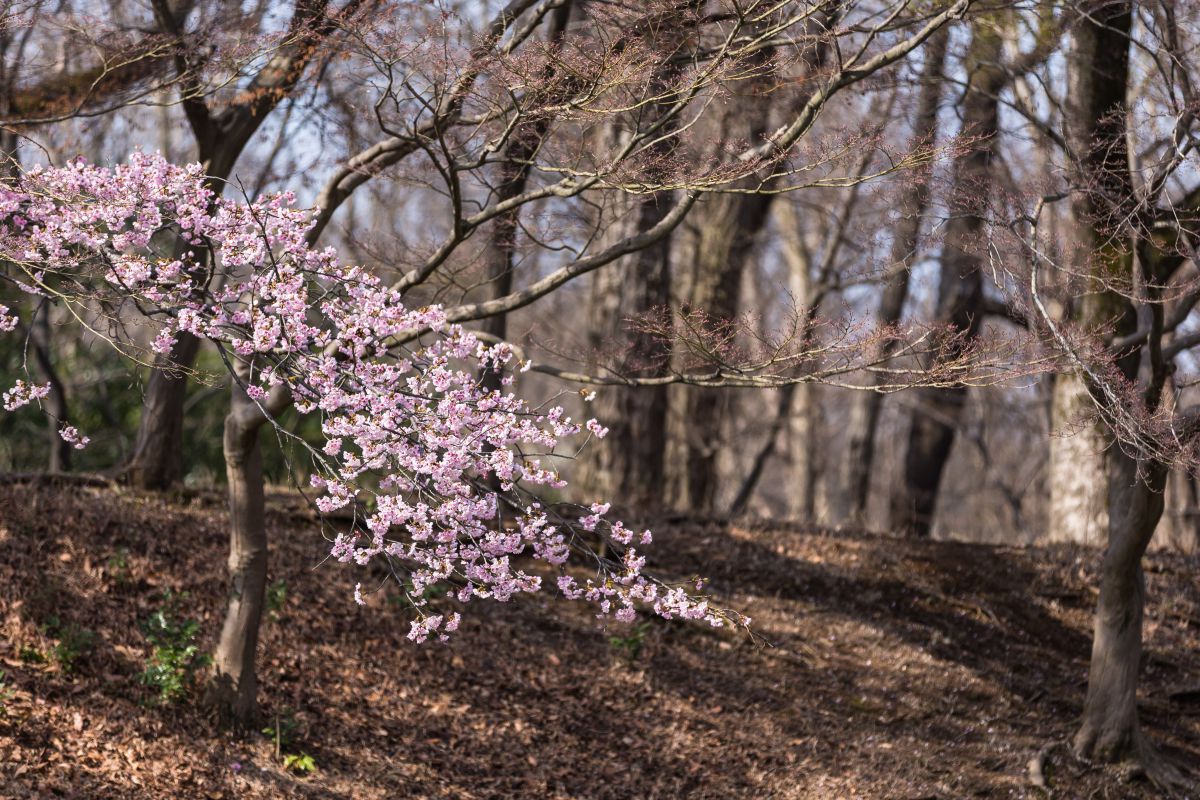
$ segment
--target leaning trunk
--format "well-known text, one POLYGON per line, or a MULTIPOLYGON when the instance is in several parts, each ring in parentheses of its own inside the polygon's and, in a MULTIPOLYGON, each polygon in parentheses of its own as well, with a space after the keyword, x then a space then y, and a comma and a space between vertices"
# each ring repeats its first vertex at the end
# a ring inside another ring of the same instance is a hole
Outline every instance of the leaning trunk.
POLYGON ((230 503, 229 597, 225 620, 214 656, 213 673, 208 692, 208 701, 214 708, 222 725, 248 731, 257 721, 255 656, 264 602, 268 559, 264 512, 264 483, 259 435, 258 409, 241 388, 240 376, 233 381, 231 408, 225 424, 224 446, 230 503))
POLYGON ((1081 726, 1073 741, 1077 756, 1107 762, 1131 761, 1143 764, 1150 755, 1139 728, 1136 700, 1141 650, 1142 620, 1145 589, 1141 560, 1164 509, 1163 492, 1168 471, 1160 462, 1143 462, 1140 466, 1116 446, 1111 455, 1109 544, 1103 563, 1088 686, 1081 726))

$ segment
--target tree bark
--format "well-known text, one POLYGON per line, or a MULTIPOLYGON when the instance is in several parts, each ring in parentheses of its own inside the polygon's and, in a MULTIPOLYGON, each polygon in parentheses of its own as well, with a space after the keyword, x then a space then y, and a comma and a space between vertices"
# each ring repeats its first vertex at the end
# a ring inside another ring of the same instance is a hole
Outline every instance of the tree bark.
MULTIPOLYGON (((1075 234, 1069 261, 1100 282, 1115 276, 1134 276, 1134 269, 1142 270, 1150 302, 1158 302, 1163 276, 1154 273, 1158 265, 1148 252, 1135 262, 1128 221, 1136 205, 1127 146, 1125 96, 1129 78, 1129 49, 1133 18, 1131 2, 1113 2, 1098 6, 1075 24, 1068 61, 1070 73, 1066 119, 1074 163, 1071 215, 1075 234)), ((1145 588, 1141 560, 1163 513, 1167 466, 1146 456, 1136 460, 1114 443, 1108 455, 1108 543, 1102 569, 1087 692, 1082 719, 1072 746, 1079 757, 1108 762, 1132 762, 1160 785, 1174 781, 1176 776, 1157 758, 1139 728, 1136 697, 1141 649, 1142 622, 1145 588)), ((1129 299, 1112 291, 1091 291, 1077 309, 1081 325, 1109 324, 1117 338, 1137 329, 1137 311, 1129 299)), ((1140 373, 1141 350, 1136 348, 1115 361, 1125 379, 1134 385, 1140 373)), ((1155 385, 1167 375, 1150 361, 1156 375, 1141 389, 1149 411, 1153 412, 1162 399, 1155 385)))
POLYGON ((200 345, 200 340, 189 334, 182 334, 170 354, 156 357, 150 373, 138 429, 133 448, 123 468, 126 479, 133 485, 143 489, 160 490, 168 488, 182 479, 184 466, 183 425, 183 412, 188 386, 187 372, 193 367, 200 345))
POLYGON ((216 712, 221 725, 243 731, 250 730, 258 721, 255 660, 259 630, 264 605, 268 560, 264 507, 264 482, 259 434, 262 421, 258 407, 245 393, 241 385, 250 376, 245 364, 239 363, 238 374, 232 382, 230 411, 225 422, 224 447, 230 506, 229 596, 226 614, 218 644, 213 657, 213 673, 208 686, 206 701, 216 712))
MULTIPOLYGON (((663 497, 667 423, 667 387, 629 387, 607 386, 598 389, 593 414, 611 429, 606 438, 588 445, 592 450, 585 482, 599 497, 612 498, 632 509, 647 509, 660 502, 663 497)), ((601 350, 617 345, 621 351, 612 370, 629 377, 660 375, 669 364, 670 346, 664 339, 630 329, 630 319, 670 306, 670 278, 669 255, 671 237, 665 237, 656 244, 595 272, 588 306, 593 346, 601 350)), ((648 230, 661 221, 670 205, 665 197, 626 196, 617 199, 618 205, 633 208, 627 216, 640 231, 648 230)), ((611 226, 618 238, 631 234, 629 221, 617 221, 611 226)))
POLYGON ((1108 442, 1099 424, 1094 422, 1078 423, 1092 411, 1092 402, 1087 389, 1080 377, 1072 373, 1055 375, 1052 393, 1052 434, 1049 445, 1049 502, 1046 540, 1053 542, 1073 542, 1094 545, 1103 543, 1108 527, 1109 494, 1105 479, 1108 442))
MULTIPOLYGON (((534 160, 545 136, 549 123, 549 117, 541 117, 531 124, 515 130, 505 152, 506 157, 499 168, 499 180, 496 189, 496 203, 499 204, 519 196, 525 191, 534 160)), ((520 207, 497 216, 491 228, 487 258, 487 296, 491 299, 505 297, 512 291, 518 230, 520 223, 520 207)), ((551 17, 548 39, 553 43, 560 42, 570 21, 572 4, 568 2, 554 11, 551 17)), ((502 340, 507 338, 507 315, 502 313, 484 319, 481 326, 484 331, 502 340)), ((488 368, 483 370, 482 381, 486 389, 497 390, 501 389, 502 371, 488 368)))
MULTIPOLYGON (((1129 2, 1110 3, 1075 23, 1068 52, 1068 91, 1065 100, 1065 138, 1073 152, 1070 177, 1073 188, 1064 254, 1068 267, 1067 282, 1080 283, 1079 275, 1105 278, 1105 270, 1115 268, 1110 261, 1128 246, 1111 241, 1121 233, 1113 228, 1133 198, 1126 143, 1125 103, 1129 74, 1129 38, 1132 16, 1129 2)), ((1077 375, 1058 376, 1053 397, 1052 422, 1058 430, 1070 434, 1072 426, 1080 428, 1072 435, 1053 436, 1050 442, 1050 479, 1049 538, 1058 541, 1094 542, 1097 530, 1104 531, 1108 507, 1106 471, 1109 462, 1103 455, 1106 438, 1098 423, 1078 424, 1087 389, 1077 375)), ((1084 296, 1078 307, 1068 310, 1085 329, 1105 324, 1122 312, 1123 299, 1105 291, 1070 292, 1069 296, 1084 296)))
POLYGON ((35 312, 31 325, 30 337, 39 371, 50 387, 50 392, 44 401, 47 418, 48 472, 55 473, 70 471, 73 446, 62 438, 58 430, 69 422, 69 410, 65 388, 54 365, 49 316, 51 307, 44 302, 35 312))
MULTIPOLYGON (((971 152, 956 161, 954 184, 948 204, 951 214, 945 229, 936 318, 958 337, 943 348, 943 355, 952 355, 975 338, 982 320, 983 291, 981 241, 984 230, 987 197, 993 184, 992 162, 999 121, 999 93, 1008 74, 1002 66, 1003 38, 994 18, 976 22, 965 64, 970 81, 962 103, 962 132, 978 140, 971 152)), ((946 388, 926 388, 915 391, 903 478, 891 495, 891 528, 922 538, 931 534, 938 490, 966 401, 967 389, 963 385, 946 388)))
MULTIPOLYGON (((875 458, 875 444, 884 395, 877 392, 859 392, 852 396, 847 432, 847 454, 842 463, 838 518, 859 525, 865 522, 875 458)), ((921 225, 930 200, 929 169, 911 177, 898 202, 901 216, 894 230, 888 272, 881 295, 877 315, 879 324, 884 326, 896 325, 900 320, 909 290, 909 270, 917 255, 921 225)), ((934 144, 937 137, 937 115, 943 84, 942 79, 947 50, 948 28, 936 34, 928 40, 911 145, 913 149, 934 144)), ((884 358, 895 350, 895 343, 889 340, 880 347, 876 357, 884 358)), ((876 372, 868 373, 868 381, 874 386, 882 379, 876 372)))
POLYGON ((1072 744, 1077 756, 1107 762, 1135 761, 1143 765, 1153 756, 1139 729, 1136 698, 1142 643, 1142 620, 1145 590, 1141 559, 1161 517, 1164 505, 1163 496, 1168 469, 1160 463, 1144 461, 1140 464, 1115 446, 1110 452, 1110 508, 1109 541, 1102 568, 1087 691, 1082 722, 1072 744))
MULTIPOLYGON (((689 290, 685 292, 687 310, 702 311, 714 325, 734 319, 739 311, 742 276, 760 233, 766 225, 772 195, 708 195, 690 215, 694 228, 689 255, 691 270, 689 290)), ((676 487, 674 507, 691 513, 710 514, 718 508, 720 487, 719 456, 723 442, 724 420, 729 402, 728 394, 721 389, 682 387, 679 401, 682 436, 682 469, 676 487)), ((756 141, 765 129, 765 119, 752 121, 754 133, 744 138, 756 141)))

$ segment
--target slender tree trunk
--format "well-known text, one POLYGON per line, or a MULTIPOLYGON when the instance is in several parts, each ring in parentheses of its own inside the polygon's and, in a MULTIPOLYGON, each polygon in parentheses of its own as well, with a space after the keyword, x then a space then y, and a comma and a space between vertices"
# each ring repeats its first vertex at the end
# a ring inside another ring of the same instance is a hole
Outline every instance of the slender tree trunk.
MULTIPOLYGON (((1007 75, 1001 63, 1003 39, 994 19, 976 22, 965 65, 971 78, 962 103, 963 133, 979 139, 971 152, 956 161, 953 192, 948 204, 951 214, 945 229, 936 319, 949 326, 959 337, 943 350, 943 355, 952 355, 976 337, 982 318, 983 282, 980 270, 987 197, 993 184, 992 162, 999 121, 999 93, 1007 75)), ((891 495, 891 527, 916 536, 928 536, 932 528, 938 491, 966 400, 966 386, 916 390, 903 478, 891 495)))
MULTIPOLYGON (((42 402, 47 415, 47 466, 50 473, 65 472, 71 469, 72 446, 59 435, 59 429, 68 422, 68 407, 65 387, 53 363, 52 336, 49 317, 51 304, 44 301, 34 305, 29 338, 38 370, 43 378, 50 386, 50 393, 42 402)), ((13 130, 0 129, 0 185, 9 184, 17 180, 20 174, 19 141, 13 130)), ((2 64, 10 38, 5 35, 0 35, 0 112, 6 110, 10 87, 2 64)))
MULTIPOLYGON (((224 447, 230 504, 229 596, 226 614, 217 648, 214 654, 213 673, 208 688, 207 701, 216 711, 222 725, 248 731, 258 720, 255 661, 259 630, 264 603, 268 561, 264 508, 264 481, 259 435, 261 420, 258 409, 235 378, 232 382, 231 408, 225 422, 224 447)), ((239 363, 239 379, 245 381, 249 374, 239 363)))
POLYGON ((1168 470, 1158 462, 1143 462, 1140 466, 1117 446, 1110 450, 1110 509, 1109 541, 1102 568, 1087 692, 1082 722, 1072 744, 1077 755, 1106 762, 1133 761, 1144 762, 1151 754, 1138 725, 1137 690, 1142 645, 1142 621, 1145 590, 1141 559, 1161 517, 1164 505, 1163 496, 1168 470))
POLYGON ((60 428, 69 423, 69 411, 65 388, 54 365, 49 316, 51 307, 44 303, 35 312, 30 333, 31 343, 39 371, 50 387, 50 392, 44 401, 47 418, 48 470, 53 473, 70 471, 71 467, 72 445, 64 440, 59 433, 60 428))
MULTIPOLYGON (((730 506, 730 514, 737 515, 744 513, 755 491, 767 464, 777 447, 779 440, 786 429, 793 412, 793 401, 797 388, 804 388, 803 385, 790 384, 778 390, 777 409, 763 445, 755 456, 743 482, 730 506)), ((806 455, 809 449, 802 448, 806 455)))
MULTIPOLYGON (((865 520, 875 459, 875 446, 883 395, 877 392, 858 392, 852 396, 847 432, 847 455, 842 462, 839 518, 861 525, 865 520)), ((889 269, 880 299, 877 316, 880 325, 894 325, 900 321, 909 288, 909 269, 917 256, 921 225, 930 200, 929 175, 927 171, 912 177, 899 200, 900 217, 893 232, 889 269)), ((948 28, 928 40, 911 148, 933 145, 937 137, 937 115, 943 82, 942 78, 947 50, 948 28)), ((888 339, 879 349, 876 357, 883 358, 895 350, 895 343, 888 339)), ((881 377, 871 372, 867 379, 876 385, 881 377)))
POLYGON ((823 495, 818 491, 823 464, 819 438, 824 429, 817 387, 812 384, 797 385, 790 412, 788 432, 791 461, 789 485, 794 488, 789 494, 787 513, 790 518, 808 522, 820 521, 824 515, 823 495))
POLYGON ((927 537, 931 534, 941 480, 954 443, 958 424, 967 400, 966 387, 941 388, 915 391, 916 407, 912 413, 902 482, 895 488, 890 499, 892 529, 917 537, 927 537))
MULTIPOLYGON (((499 181, 496 191, 496 204, 502 203, 519 196, 525 191, 533 161, 543 141, 549 122, 549 117, 542 117, 529 126, 522 127, 515 131, 505 151, 506 158, 499 168, 499 181)), ((492 226, 487 256, 487 295, 493 299, 507 296, 512 291, 518 230, 520 223, 520 207, 498 216, 492 226)), ((550 21, 549 40, 553 43, 559 42, 564 34, 571 17, 572 4, 568 2, 554 11, 550 21)), ((481 326, 485 332, 501 339, 507 338, 507 314, 498 314, 484 319, 481 326)), ((492 390, 500 390, 502 371, 488 368, 483 370, 482 380, 485 387, 492 390)))

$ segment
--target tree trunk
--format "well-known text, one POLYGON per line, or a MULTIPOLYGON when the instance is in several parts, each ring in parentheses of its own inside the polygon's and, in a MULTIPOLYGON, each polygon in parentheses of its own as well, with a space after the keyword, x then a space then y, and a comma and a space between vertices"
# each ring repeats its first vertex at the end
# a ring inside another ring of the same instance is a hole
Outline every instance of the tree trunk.
POLYGON ((259 435, 262 419, 257 406, 247 396, 239 382, 249 376, 239 363, 239 376, 232 381, 231 409, 225 423, 224 444, 230 506, 229 593, 227 611, 216 651, 206 700, 215 710, 221 725, 249 731, 258 721, 255 660, 260 623, 264 604, 268 559, 264 511, 264 482, 259 435))
MULTIPOLYGON (((34 305, 29 335, 29 339, 41 377, 50 385, 50 393, 42 402, 47 415, 47 470, 52 473, 65 472, 71 469, 72 445, 59 436, 59 429, 68 422, 68 407, 65 388, 54 366, 49 316, 50 304, 44 300, 34 305)), ((19 140, 14 131, 0 128, 0 186, 14 183, 20 177, 19 140)), ((4 71, 3 56, 10 41, 8 36, 0 34, 0 111, 6 111, 10 87, 4 71)))
POLYGON ((182 333, 170 354, 157 356, 151 369, 138 430, 133 449, 123 468, 126 478, 131 484, 140 488, 158 490, 169 488, 183 478, 183 409, 186 398, 188 381, 187 374, 193 366, 201 343, 195 336, 182 333))
MULTIPOLYGON (((742 275, 755 247, 756 240, 766 224, 772 195, 730 195, 711 195, 699 203, 690 218, 694 227, 689 260, 692 269, 685 304, 687 310, 702 312, 714 326, 734 319, 739 311, 742 275)), ((676 487, 674 507, 691 513, 712 514, 718 506, 720 489, 719 458, 730 399, 725 389, 681 387, 679 399, 682 440, 682 473, 676 487)), ((761 135, 765 125, 758 125, 747 139, 754 140, 761 135)))
POLYGON ((1075 542, 1099 546, 1103 542, 1108 528, 1109 492, 1105 481, 1108 444, 1099 425, 1093 422, 1074 424, 1092 410, 1092 402, 1083 381, 1074 373, 1055 376, 1052 392, 1052 430, 1049 467, 1050 493, 1046 539, 1053 542, 1075 542))
MULTIPOLYGON (((1129 75, 1129 36, 1132 24, 1131 3, 1118 1, 1097 9, 1094 15, 1080 20, 1073 28, 1069 49, 1065 136, 1077 158, 1072 167, 1071 181, 1073 188, 1064 255, 1069 269, 1065 281, 1079 283, 1079 276, 1093 275, 1104 280, 1113 254, 1119 256, 1124 247, 1110 240, 1120 236, 1126 209, 1134 199, 1126 146, 1125 102, 1129 75)), ((1080 377, 1058 376, 1053 396, 1052 423, 1060 433, 1078 427, 1074 435, 1055 435, 1050 442, 1050 537, 1057 541, 1094 542, 1098 530, 1104 530, 1107 501, 1099 487, 1106 487, 1105 470, 1110 462, 1098 453, 1105 437, 1097 422, 1079 425, 1081 402, 1088 400, 1080 377)), ((1110 292, 1097 291, 1094 282, 1068 294, 1083 299, 1071 312, 1085 329, 1105 324, 1123 312, 1124 300, 1110 292)))
MULTIPOLYGON (((250 89, 216 113, 198 93, 184 98, 182 102, 196 145, 197 160, 204 165, 207 185, 219 198, 243 151, 272 110, 295 89, 310 62, 320 53, 318 45, 337 27, 326 13, 328 2, 296 2, 293 9, 292 33, 285 44, 274 50, 253 79, 250 89)), ((200 342, 188 334, 181 334, 170 355, 155 357, 147 387, 145 404, 133 450, 122 469, 128 482, 147 489, 165 489, 183 477, 183 420, 188 371, 194 366, 200 342)), ((175 9, 156 8, 157 21, 163 32, 180 36, 194 3, 175 9)), ((185 93, 189 82, 182 81, 185 93)))
MULTIPOLYGON (((875 458, 875 444, 883 398, 879 392, 856 392, 852 397, 847 430, 847 455, 842 462, 838 516, 841 520, 857 524, 865 522, 875 458)), ((921 224, 930 200, 930 176, 928 170, 912 177, 898 201, 901 215, 893 232, 890 260, 877 314, 879 324, 885 326, 895 325, 900 321, 909 288, 909 270, 918 252, 921 224)), ((937 115, 943 83, 942 78, 947 50, 948 27, 928 40, 911 145, 912 149, 935 144, 937 136, 937 115)), ((882 359, 895 350, 895 343, 887 339, 875 356, 882 359)), ((876 386, 881 377, 872 371, 866 380, 876 386)))
MULTIPOLYGON (((667 387, 629 387, 609 386, 598 388, 593 413, 610 431, 605 439, 590 444, 591 453, 586 483, 599 497, 613 498, 627 507, 645 509, 661 502, 663 496, 667 422, 667 387)), ((588 306, 593 346, 603 349, 617 345, 621 350, 612 369, 624 377, 643 377, 662 374, 670 359, 669 344, 660 338, 629 329, 629 320, 670 304, 669 248, 671 237, 595 272, 588 306)), ((627 220, 617 220, 611 225, 617 237, 633 234, 632 226, 643 232, 660 222, 670 204, 664 196, 623 196, 616 201, 621 206, 633 206, 627 220)))
MULTIPOLYGON (((994 19, 985 19, 974 26, 965 65, 970 79, 962 104, 962 133, 978 139, 972 151, 955 162, 954 185, 948 203, 951 215, 945 229, 937 307, 937 321, 948 326, 958 337, 942 348, 941 356, 953 356, 977 335, 982 317, 983 284, 981 272, 983 239, 987 197, 993 184, 992 163, 999 122, 999 94, 1007 75, 1001 63, 1003 39, 994 19)), ((916 391, 903 479, 894 489, 891 499, 891 528, 917 536, 927 536, 931 533, 938 491, 966 399, 966 387, 926 388, 916 391)))
POLYGON ((48 471, 54 473, 70 471, 73 446, 62 438, 58 430, 69 422, 69 412, 65 388, 54 366, 49 316, 51 307, 43 302, 35 312, 31 325, 30 338, 40 373, 50 386, 50 392, 44 402, 47 417, 48 471))
POLYGON ((1164 505, 1163 496, 1168 469, 1158 462, 1142 462, 1141 467, 1117 446, 1110 451, 1110 508, 1109 541, 1102 568, 1088 686, 1082 722, 1072 744, 1077 756, 1107 762, 1133 761, 1143 765, 1152 756, 1139 728, 1136 699, 1142 643, 1142 620, 1145 589, 1141 559, 1161 517, 1164 505))
MULTIPOLYGON (((549 117, 540 117, 531 124, 515 130, 505 150, 505 158, 499 168, 499 177, 495 200, 498 205, 519 196, 526 190, 529 174, 550 122, 549 117)), ((520 224, 520 206, 497 216, 492 225, 487 253, 487 295, 491 300, 503 297, 512 292, 518 231, 520 224)), ((554 11, 551 16, 548 40, 556 44, 561 41, 571 17, 572 5, 568 2, 554 11)), ((502 340, 508 338, 507 315, 502 313, 483 319, 481 326, 484 331, 502 340)), ((482 384, 487 389, 495 391, 502 388, 502 371, 488 367, 482 370, 482 384)), ((553 78, 553 73, 548 70, 547 79, 553 78)))
POLYGON ((966 387, 951 387, 943 389, 928 389, 915 392, 916 409, 912 412, 902 483, 895 488, 890 499, 891 525, 894 530, 914 537, 928 537, 932 531, 940 483, 955 440, 958 424, 967 400, 966 387))

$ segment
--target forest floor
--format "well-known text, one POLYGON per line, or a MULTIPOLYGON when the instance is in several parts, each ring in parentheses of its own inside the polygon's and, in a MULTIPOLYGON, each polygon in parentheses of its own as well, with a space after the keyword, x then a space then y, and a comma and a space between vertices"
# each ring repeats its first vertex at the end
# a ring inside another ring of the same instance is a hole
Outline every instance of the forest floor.
MULTIPOLYGON (((92 487, 0 487, 0 798, 905 798, 1044 797, 1028 780, 1027 763, 1043 750, 1055 798, 1156 797, 1153 787, 1071 759, 1065 748, 1084 695, 1098 552, 1068 547, 1019 549, 818 530, 774 523, 659 522, 653 548, 656 569, 675 576, 704 575, 727 604, 752 616, 761 642, 739 633, 662 620, 604 629, 584 605, 535 595, 506 604, 476 603, 450 644, 409 644, 402 611, 383 587, 360 608, 351 597, 362 570, 324 561, 325 545, 314 522, 282 493, 271 501, 271 575, 276 603, 260 644, 260 695, 267 726, 286 731, 281 743, 264 734, 241 740, 219 734, 193 701, 160 707, 139 679, 150 652, 140 624, 163 605, 163 591, 188 592, 182 613, 199 621, 202 648, 213 645, 225 589, 225 510, 216 497, 172 498, 92 487), (309 755, 315 770, 306 775, 283 768, 281 755, 309 755)), ((1177 764, 1200 765, 1200 588, 1197 559, 1157 553, 1149 559, 1141 717, 1151 740, 1177 764)))

